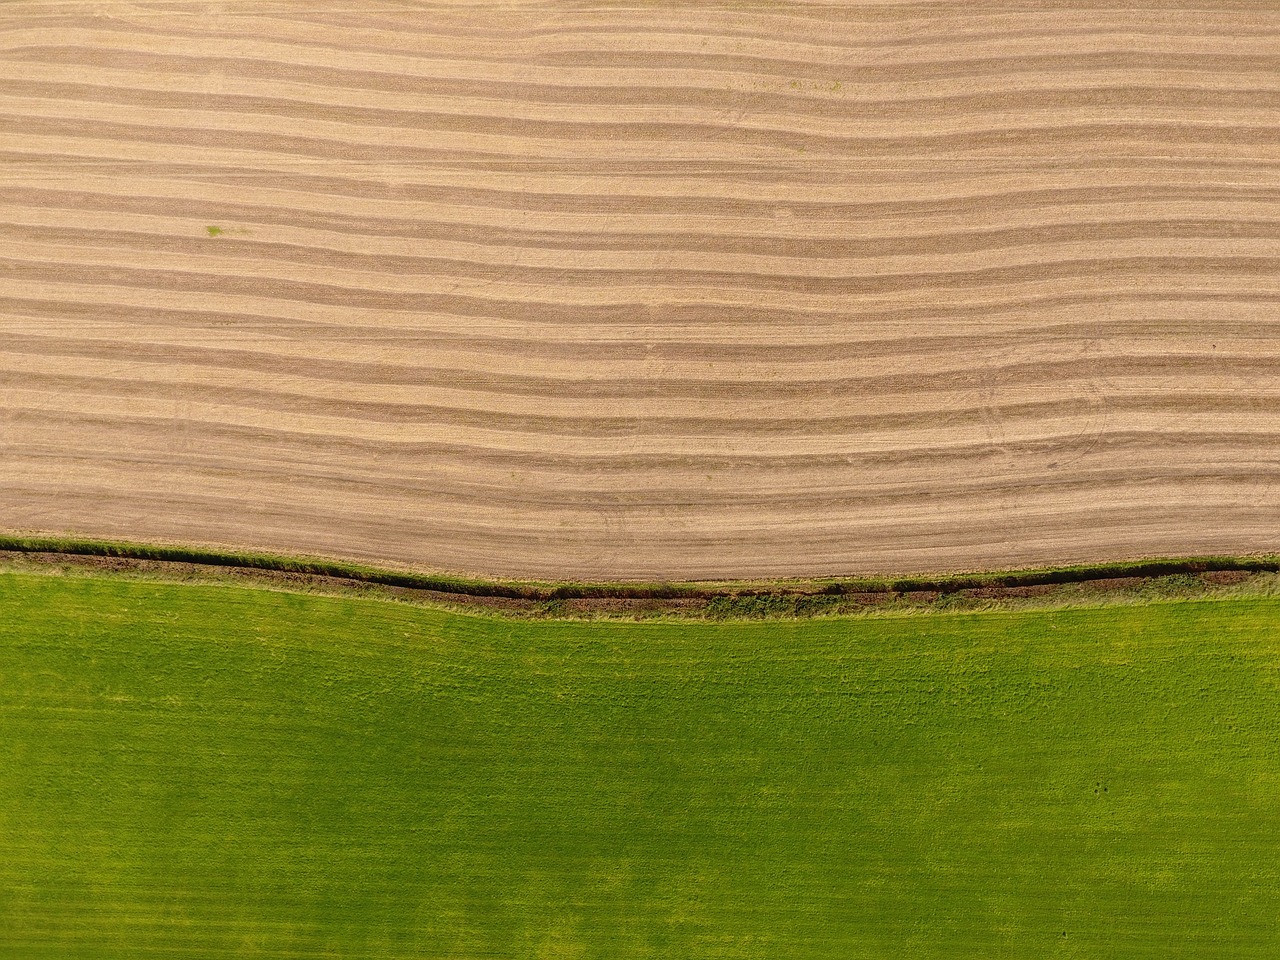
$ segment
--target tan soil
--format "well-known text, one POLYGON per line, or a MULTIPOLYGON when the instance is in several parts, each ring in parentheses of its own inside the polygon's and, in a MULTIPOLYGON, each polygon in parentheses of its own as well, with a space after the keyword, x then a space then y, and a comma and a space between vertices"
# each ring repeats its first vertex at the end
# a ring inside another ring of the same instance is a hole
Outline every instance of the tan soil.
POLYGON ((334 556, 475 575, 582 579, 760 577, 1018 567, 1146 556, 1275 551, 1280 495, 1280 12, 1274 3, 702 4, 419 4, 10 2, 0 16, 0 528, 334 556))

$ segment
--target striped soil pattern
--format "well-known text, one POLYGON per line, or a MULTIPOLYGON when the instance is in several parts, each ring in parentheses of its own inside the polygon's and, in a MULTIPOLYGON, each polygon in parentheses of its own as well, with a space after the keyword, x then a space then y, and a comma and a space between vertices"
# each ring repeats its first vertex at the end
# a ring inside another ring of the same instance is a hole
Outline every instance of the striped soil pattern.
POLYGON ((439 2, 32 2, 0 6, 0 528, 341 556, 470 574, 556 578, 744 577, 935 570, 1276 549, 1280 494, 1280 12, 1274 1, 1205 3, 439 2))

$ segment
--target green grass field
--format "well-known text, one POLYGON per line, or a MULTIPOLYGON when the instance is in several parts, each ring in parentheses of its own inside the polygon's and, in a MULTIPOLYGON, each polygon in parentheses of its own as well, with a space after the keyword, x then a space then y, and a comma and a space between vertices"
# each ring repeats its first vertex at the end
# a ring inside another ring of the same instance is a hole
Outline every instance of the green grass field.
POLYGON ((7 573, 0 581, 0 958, 161 957, 541 958, 562 957, 1087 958, 1280 957, 1280 600, 1255 599, 1070 610, 753 623, 569 623, 486 620, 401 604, 235 588, 7 573))

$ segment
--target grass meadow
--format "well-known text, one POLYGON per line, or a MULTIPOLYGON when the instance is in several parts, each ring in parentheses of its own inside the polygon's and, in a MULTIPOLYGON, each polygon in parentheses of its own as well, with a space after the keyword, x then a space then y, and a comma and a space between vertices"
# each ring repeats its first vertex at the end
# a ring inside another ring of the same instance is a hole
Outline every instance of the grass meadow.
POLYGON ((737 623, 511 622, 383 601, 218 586, 0 573, 0 957, 696 958, 1276 958, 1280 948, 1280 600, 1242 599, 1054 610, 737 623))

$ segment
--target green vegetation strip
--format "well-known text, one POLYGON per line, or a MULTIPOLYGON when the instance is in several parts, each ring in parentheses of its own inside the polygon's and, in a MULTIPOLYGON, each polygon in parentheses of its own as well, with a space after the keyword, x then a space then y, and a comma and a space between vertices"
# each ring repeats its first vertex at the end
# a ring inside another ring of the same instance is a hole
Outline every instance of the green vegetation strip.
POLYGON ((464 595, 518 598, 532 598, 538 595, 539 586, 506 584, 454 577, 385 570, 346 562, 313 558, 295 558, 259 553, 227 551, 200 547, 172 546, 54 537, 0 535, 0 551, 21 554, 48 553, 76 556, 155 561, 229 567, 338 578, 359 582, 464 595))
POLYGON ((836 597, 858 594, 930 592, 949 593, 965 590, 1010 589, 1132 578, 1151 579, 1225 572, 1280 573, 1280 555, 1222 556, 1152 559, 1012 571, 912 577, 858 577, 776 581, 560 583, 485 580, 393 570, 335 560, 219 550, 214 548, 156 545, 59 537, 0 535, 0 553, 43 554, 195 564, 332 578, 357 583, 450 594, 460 597, 501 598, 543 602, 583 599, 680 599, 820 597, 836 597))
POLYGON ((402 604, 217 586, 4 573, 0 588, 0 957, 690 958, 1278 957, 1280 942, 1280 600, 1257 599, 1048 611, 754 623, 513 622, 402 604))

